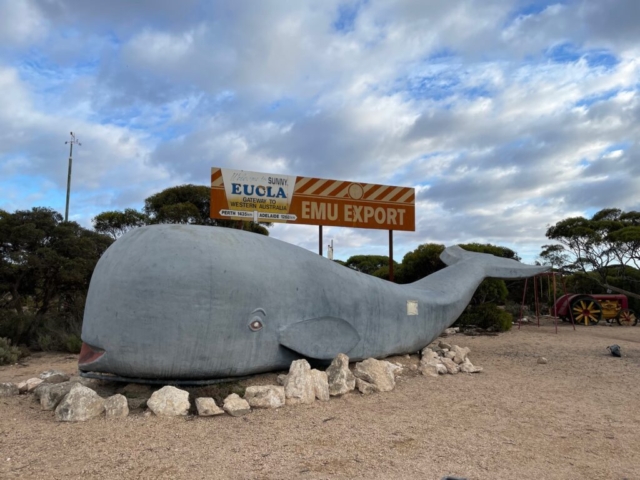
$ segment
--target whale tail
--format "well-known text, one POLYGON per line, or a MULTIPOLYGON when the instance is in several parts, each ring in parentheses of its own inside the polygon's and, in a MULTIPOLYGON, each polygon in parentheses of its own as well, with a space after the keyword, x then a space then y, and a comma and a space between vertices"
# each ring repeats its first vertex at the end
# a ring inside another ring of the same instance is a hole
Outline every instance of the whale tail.
POLYGON ((506 279, 517 279, 529 277, 550 270, 549 266, 533 266, 523 264, 515 260, 499 257, 489 254, 480 253, 467 251, 458 246, 452 246, 445 249, 440 256, 442 261, 449 266, 461 263, 471 263, 482 266, 486 277, 490 277, 506 279))

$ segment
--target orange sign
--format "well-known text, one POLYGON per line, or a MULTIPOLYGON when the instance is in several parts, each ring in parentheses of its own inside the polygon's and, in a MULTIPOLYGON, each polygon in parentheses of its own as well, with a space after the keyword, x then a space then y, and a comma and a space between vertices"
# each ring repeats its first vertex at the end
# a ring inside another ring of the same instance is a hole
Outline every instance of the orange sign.
POLYGON ((415 231, 415 190, 410 188, 315 178, 272 174, 217 168, 211 168, 211 218, 299 224, 337 226, 357 228, 415 231))

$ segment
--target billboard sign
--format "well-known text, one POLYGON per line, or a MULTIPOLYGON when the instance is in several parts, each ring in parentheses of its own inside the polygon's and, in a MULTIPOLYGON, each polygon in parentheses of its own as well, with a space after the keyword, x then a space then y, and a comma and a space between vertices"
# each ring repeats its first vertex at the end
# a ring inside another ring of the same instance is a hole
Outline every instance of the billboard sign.
POLYGON ((211 218, 297 224, 319 225, 375 229, 415 231, 415 192, 413 188, 295 176, 252 172, 213 167, 211 171, 211 218))

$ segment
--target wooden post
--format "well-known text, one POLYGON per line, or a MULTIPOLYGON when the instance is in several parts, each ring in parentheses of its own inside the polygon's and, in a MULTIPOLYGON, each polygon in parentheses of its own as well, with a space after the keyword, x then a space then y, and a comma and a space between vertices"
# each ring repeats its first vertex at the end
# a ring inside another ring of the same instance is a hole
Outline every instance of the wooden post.
POLYGON ((322 225, 319 225, 319 255, 322 256, 323 256, 323 229, 322 225))
POLYGON ((524 287, 523 296, 520 313, 519 321, 518 325, 518 329, 520 329, 521 325, 521 321, 523 317, 524 306, 525 302, 527 287, 528 282, 528 278, 525 278, 525 282, 524 287))
POLYGON ((389 230, 389 281, 393 282, 394 280, 393 259, 393 230, 389 230))

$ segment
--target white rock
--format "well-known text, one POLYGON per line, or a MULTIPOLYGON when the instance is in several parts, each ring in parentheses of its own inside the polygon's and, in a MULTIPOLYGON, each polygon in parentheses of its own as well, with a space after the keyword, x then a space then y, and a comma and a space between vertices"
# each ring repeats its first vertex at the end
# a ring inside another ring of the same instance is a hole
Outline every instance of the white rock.
POLYGON ((316 399, 323 401, 329 401, 330 397, 329 386, 328 381, 328 377, 326 372, 313 369, 311 372, 313 378, 314 386, 314 390, 316 399))
POLYGON ((446 351, 444 357, 452 360, 454 359, 456 355, 455 352, 451 351, 446 351))
POLYGON ((378 392, 378 390, 374 385, 359 378, 356 378, 355 381, 356 387, 362 394, 367 395, 378 392))
POLYGON ((55 416, 58 421, 74 422, 81 421, 86 421, 99 416, 105 411, 105 401, 93 390, 80 384, 74 384, 69 393, 64 397, 55 410, 55 416))
POLYGON ((20 394, 19 393, 19 387, 15 383, 9 382, 5 382, 7 383, 0 383, 0 397, 6 397, 16 395, 20 394))
POLYGON ((153 393, 147 403, 148 408, 155 414, 161 416, 183 416, 187 415, 190 407, 189 396, 188 392, 172 386, 166 386, 153 393))
POLYGON ((41 405, 44 410, 54 410, 65 396, 69 393, 73 386, 77 385, 77 382, 65 382, 57 384, 52 384, 44 382, 34 389, 35 398, 38 399, 41 405))
POLYGON ((287 405, 304 404, 309 404, 315 402, 315 388, 314 381, 309 363, 304 359, 293 361, 292 363, 284 386, 287 405))
POLYGON ((276 380, 278 385, 283 386, 284 386, 286 381, 287 375, 285 374, 279 374, 276 380))
POLYGON ((472 364, 468 358, 465 358, 464 362, 461 364, 459 366, 460 371, 464 373, 478 373, 483 371, 483 367, 477 367, 472 364))
POLYGON ((116 394, 111 396, 106 399, 104 404, 106 417, 107 419, 114 418, 120 418, 127 417, 129 413, 129 410, 127 398, 121 394, 116 394))
POLYGON ((248 402, 237 395, 238 394, 233 393, 226 397, 224 401, 223 408, 228 414, 235 417, 244 415, 250 413, 250 406, 248 402))
POLYGON ((459 368, 457 364, 452 360, 448 358, 443 358, 441 359, 442 365, 443 363, 446 368, 447 372, 451 374, 455 374, 459 372, 459 368))
POLYGON ((421 355, 421 359, 427 361, 431 360, 432 359, 439 359, 439 356, 435 351, 428 347, 427 347, 422 350, 421 355))
POLYGON ((386 361, 384 362, 387 364, 387 368, 391 374, 395 377, 400 376, 404 368, 403 366, 399 364, 386 361))
POLYGON ((246 388, 244 398, 252 408, 279 408, 285 405, 285 390, 283 386, 251 386, 246 388))
POLYGON ((453 353, 455 354, 453 358, 454 362, 457 364, 461 364, 466 360, 467 356, 470 353, 470 349, 467 347, 460 347, 456 345, 454 345, 452 349, 453 353))
POLYGON ((430 363, 420 364, 420 372, 424 375, 432 376, 433 377, 437 377, 438 375, 438 370, 436 365, 430 363))
POLYGON ((199 416, 215 416, 224 414, 224 410, 218 407, 214 399, 210 397, 202 397, 200 398, 196 398, 195 403, 197 411, 199 416))
POLYGON ((539 357, 537 361, 538 364, 547 364, 548 362, 548 360, 544 357, 539 357))
POLYGON ((441 341, 439 341, 438 345, 441 349, 451 350, 452 346, 449 344, 445 342, 441 341))
POLYGON ((70 380, 70 376, 61 371, 53 370, 49 370, 41 373, 39 377, 44 383, 48 383, 55 384, 66 382, 70 380))
POLYGON ((330 395, 333 396, 342 395, 354 390, 356 384, 355 377, 349 369, 349 359, 347 355, 340 353, 336 357, 326 371, 327 375, 330 395))
POLYGON ((38 386, 42 383, 43 383, 43 380, 39 378, 31 378, 18 384, 19 392, 22 393, 27 393, 31 392, 38 386))
POLYGON ((373 385, 378 392, 385 392, 393 390, 395 386, 395 379, 388 366, 388 362, 380 361, 373 358, 369 358, 356 364, 353 374, 362 380, 373 385))

